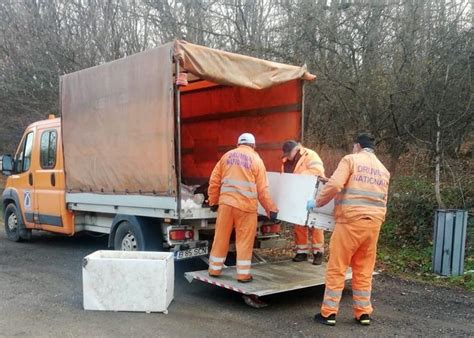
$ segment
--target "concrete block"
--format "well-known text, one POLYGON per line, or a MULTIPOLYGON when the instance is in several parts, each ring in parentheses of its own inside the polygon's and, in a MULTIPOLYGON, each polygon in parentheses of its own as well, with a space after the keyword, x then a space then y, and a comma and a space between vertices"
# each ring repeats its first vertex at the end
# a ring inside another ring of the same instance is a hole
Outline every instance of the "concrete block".
POLYGON ((96 251, 83 259, 83 298, 85 310, 120 311, 153 312, 166 312, 174 296, 174 262, 172 253, 164 252, 103 251, 96 251))

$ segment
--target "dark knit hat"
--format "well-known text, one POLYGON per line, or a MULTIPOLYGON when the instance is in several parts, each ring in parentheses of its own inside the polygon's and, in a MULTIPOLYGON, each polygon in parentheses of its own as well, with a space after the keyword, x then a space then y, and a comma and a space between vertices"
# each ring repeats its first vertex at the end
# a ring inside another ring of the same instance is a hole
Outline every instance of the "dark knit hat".
POLYGON ((375 139, 373 135, 369 133, 364 133, 366 132, 358 134, 358 135, 355 140, 356 143, 361 144, 359 145, 363 148, 369 148, 374 149, 375 145, 375 139))
POLYGON ((291 152, 298 144, 299 143, 294 140, 289 140, 283 143, 282 150, 283 153, 282 158, 287 157, 288 157, 291 152))

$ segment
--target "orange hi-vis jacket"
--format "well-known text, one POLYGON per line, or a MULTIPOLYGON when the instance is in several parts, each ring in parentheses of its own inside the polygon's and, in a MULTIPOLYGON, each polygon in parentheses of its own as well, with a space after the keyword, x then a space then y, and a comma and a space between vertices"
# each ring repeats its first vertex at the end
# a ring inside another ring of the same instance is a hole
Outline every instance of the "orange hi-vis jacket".
MULTIPOLYGON (((301 156, 297 163, 293 172, 295 174, 322 176, 324 177, 324 170, 323 163, 321 159, 317 153, 312 150, 307 148, 301 147, 300 152, 301 156)), ((281 171, 283 174, 284 170, 284 165, 286 159, 282 163, 281 171)))
POLYGON ((266 169, 262 160, 255 150, 251 147, 246 145, 241 145, 234 149, 224 154, 215 167, 210 178, 208 192, 210 205, 223 204, 231 206, 246 212, 256 212, 258 205, 257 201, 259 201, 267 212, 278 210, 271 198, 268 189, 268 185, 266 169))
POLYGON ((370 149, 364 149, 358 153, 345 156, 339 164, 336 170, 324 188, 316 202, 318 206, 324 205, 335 197, 335 207, 334 214, 336 222, 341 223, 345 223, 358 220, 364 218, 368 218, 383 222, 385 218, 390 173, 370 149))

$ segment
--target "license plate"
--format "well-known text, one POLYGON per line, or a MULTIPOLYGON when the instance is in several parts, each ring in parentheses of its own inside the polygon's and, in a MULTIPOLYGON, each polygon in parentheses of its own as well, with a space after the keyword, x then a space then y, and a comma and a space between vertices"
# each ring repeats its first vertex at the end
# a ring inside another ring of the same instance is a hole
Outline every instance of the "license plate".
POLYGON ((208 254, 208 247, 198 247, 200 248, 195 248, 186 250, 178 251, 175 254, 175 258, 176 260, 180 260, 195 257, 206 255, 208 254))

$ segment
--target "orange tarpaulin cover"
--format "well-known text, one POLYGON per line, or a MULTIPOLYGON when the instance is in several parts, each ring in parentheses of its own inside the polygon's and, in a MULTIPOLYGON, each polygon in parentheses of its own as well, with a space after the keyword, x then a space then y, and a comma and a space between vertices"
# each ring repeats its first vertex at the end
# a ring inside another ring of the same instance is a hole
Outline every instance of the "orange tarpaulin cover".
MULTIPOLYGON (((176 196, 177 185, 175 161, 175 136, 173 56, 179 61, 181 68, 199 77, 220 84, 257 89, 269 88, 296 79, 314 79, 303 67, 291 66, 216 50, 179 41, 171 43, 118 60, 62 76, 61 84, 62 127, 67 189, 72 192, 153 194, 176 196)), ((197 143, 208 143, 204 135, 197 143)), ((286 107, 286 111, 297 111, 300 115, 300 110, 286 107)), ((270 105, 257 105, 261 108, 266 108, 270 105)), ((216 113, 224 111, 217 109, 216 113)))
POLYGON ((296 79, 310 80, 314 80, 315 76, 307 72, 306 66, 299 67, 285 64, 268 61, 256 58, 209 48, 181 41, 176 41, 174 48, 175 52, 175 56, 179 61, 182 68, 199 77, 216 83, 258 89, 264 89, 282 83, 296 79))

